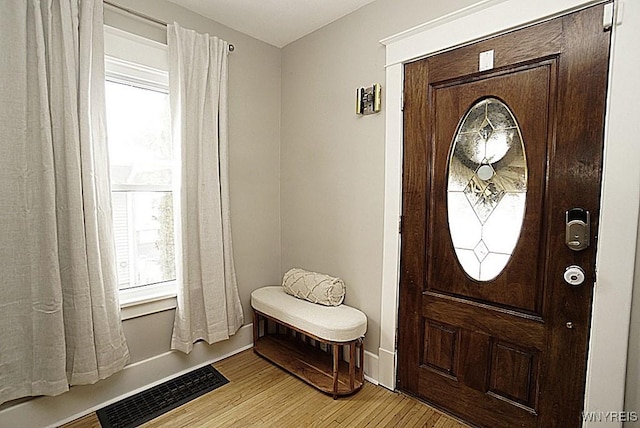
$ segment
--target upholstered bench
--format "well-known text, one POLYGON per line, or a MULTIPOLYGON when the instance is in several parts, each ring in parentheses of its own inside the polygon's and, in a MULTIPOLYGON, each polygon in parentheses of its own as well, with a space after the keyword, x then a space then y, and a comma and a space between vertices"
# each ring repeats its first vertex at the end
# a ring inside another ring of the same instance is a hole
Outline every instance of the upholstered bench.
POLYGON ((362 387, 364 380, 363 363, 364 359, 363 340, 367 326, 367 319, 364 313, 347 305, 326 306, 299 299, 288 294, 279 286, 269 286, 255 290, 252 294, 254 352, 322 391, 336 397, 354 393, 362 387), (345 361, 345 353, 349 358, 345 361))

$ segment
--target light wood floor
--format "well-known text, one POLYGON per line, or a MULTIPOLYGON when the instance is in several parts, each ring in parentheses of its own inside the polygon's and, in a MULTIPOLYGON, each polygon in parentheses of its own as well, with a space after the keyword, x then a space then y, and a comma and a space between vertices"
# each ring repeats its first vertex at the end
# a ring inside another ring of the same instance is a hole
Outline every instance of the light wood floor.
MULTIPOLYGON (((251 349, 219 362, 213 365, 231 382, 147 423, 142 427, 277 427, 281 428, 296 427, 427 427, 450 428, 467 426, 409 397, 366 382, 361 391, 351 396, 334 400, 254 354, 251 349)), ((62 428, 100 428, 99 421, 94 413, 66 425, 62 428)))

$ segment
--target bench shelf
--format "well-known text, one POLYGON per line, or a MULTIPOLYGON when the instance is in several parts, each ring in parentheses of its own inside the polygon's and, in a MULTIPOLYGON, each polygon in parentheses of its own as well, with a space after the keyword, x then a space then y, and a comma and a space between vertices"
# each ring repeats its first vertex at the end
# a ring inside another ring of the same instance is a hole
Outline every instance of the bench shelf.
POLYGON ((364 382, 363 360, 364 354, 362 338, 344 342, 337 342, 327 341, 254 310, 254 352, 282 368, 323 392, 333 395, 334 399, 340 396, 352 394, 360 389, 364 382), (344 358, 345 352, 348 356, 348 362, 344 358))

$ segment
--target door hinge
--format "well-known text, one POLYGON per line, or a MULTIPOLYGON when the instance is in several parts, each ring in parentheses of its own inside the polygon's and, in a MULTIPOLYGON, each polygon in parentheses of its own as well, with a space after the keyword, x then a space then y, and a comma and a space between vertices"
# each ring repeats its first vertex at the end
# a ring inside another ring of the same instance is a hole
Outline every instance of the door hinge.
POLYGON ((398 233, 401 234, 402 234, 403 217, 402 214, 399 218, 398 223, 398 233))
POLYGON ((404 89, 403 89, 400 95, 401 99, 400 100, 401 107, 401 111, 404 111, 405 109, 405 102, 404 89))

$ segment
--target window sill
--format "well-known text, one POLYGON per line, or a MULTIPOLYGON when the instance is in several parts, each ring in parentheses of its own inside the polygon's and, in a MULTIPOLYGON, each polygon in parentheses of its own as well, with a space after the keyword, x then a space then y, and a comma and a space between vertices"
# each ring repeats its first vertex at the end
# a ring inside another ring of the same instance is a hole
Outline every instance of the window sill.
POLYGON ((119 293, 121 312, 121 319, 125 320, 155 313, 173 309, 177 306, 176 293, 176 281, 166 283, 153 285, 125 290, 121 290, 119 293))

